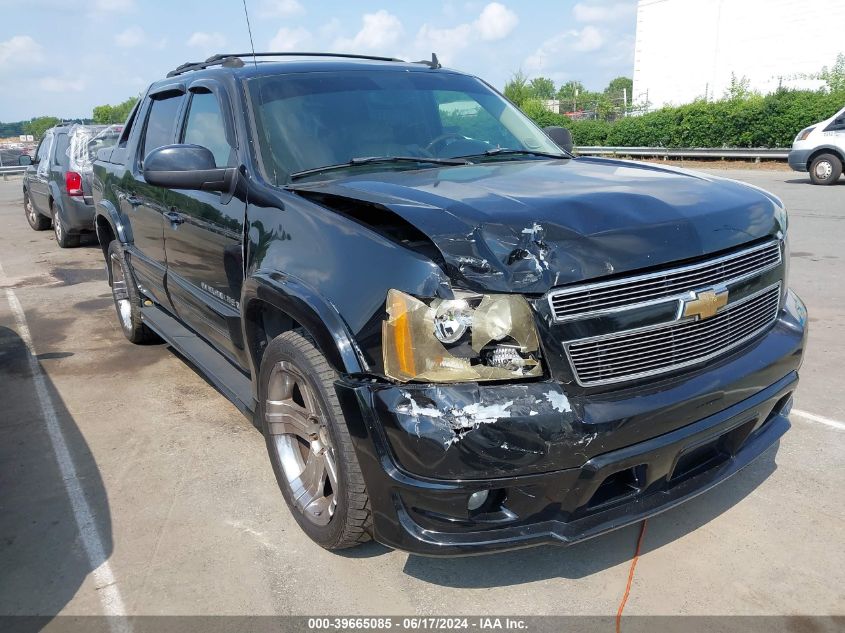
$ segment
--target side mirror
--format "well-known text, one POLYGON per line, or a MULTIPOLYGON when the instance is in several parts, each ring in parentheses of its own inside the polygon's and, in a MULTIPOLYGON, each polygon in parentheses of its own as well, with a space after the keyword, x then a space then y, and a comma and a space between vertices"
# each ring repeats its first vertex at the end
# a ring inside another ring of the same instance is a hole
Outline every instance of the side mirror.
POLYGON ((18 166, 29 166, 33 164, 33 161, 31 156, 27 154, 21 154, 18 158, 18 166))
POLYGON ((212 152, 203 146, 188 144, 179 144, 160 147, 152 151, 145 157, 143 165, 143 174, 146 181, 152 185, 167 188, 227 192, 231 190, 237 175, 237 168, 231 167, 217 168, 212 152))
POLYGON ((550 126, 543 128, 543 131, 562 149, 572 154, 573 151, 573 143, 570 131, 566 128, 558 126, 550 126))

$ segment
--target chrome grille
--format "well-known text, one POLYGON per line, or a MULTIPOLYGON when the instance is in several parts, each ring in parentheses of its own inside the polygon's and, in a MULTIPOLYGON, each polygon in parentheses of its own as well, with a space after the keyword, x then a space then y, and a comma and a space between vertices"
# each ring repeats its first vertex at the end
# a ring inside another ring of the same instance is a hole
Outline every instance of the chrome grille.
POLYGON ((559 321, 581 318, 607 311, 614 311, 685 295, 689 292, 709 286, 735 282, 761 273, 781 263, 781 248, 778 240, 704 262, 611 281, 577 286, 553 291, 548 296, 555 319, 559 321))
POLYGON ((725 353, 761 333, 777 319, 780 296, 780 283, 730 304, 710 319, 675 321, 666 325, 633 330, 623 333, 573 341, 566 344, 566 350, 579 384, 589 386, 618 382, 662 373, 705 361, 725 353))

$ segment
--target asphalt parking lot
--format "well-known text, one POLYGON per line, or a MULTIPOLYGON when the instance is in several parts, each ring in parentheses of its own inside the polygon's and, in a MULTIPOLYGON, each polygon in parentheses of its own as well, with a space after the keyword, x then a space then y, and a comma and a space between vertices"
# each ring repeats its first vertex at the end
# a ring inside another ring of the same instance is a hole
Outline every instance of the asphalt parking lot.
MULTIPOLYGON (((50 231, 34 233, 24 220, 20 179, 0 184, 0 615, 17 614, 162 614, 475 614, 615 614, 626 584, 639 530, 636 525, 566 549, 546 547, 474 558, 429 560, 371 544, 339 555, 323 551, 300 532, 278 492, 260 435, 236 409, 166 345, 134 346, 125 340, 117 323, 99 249, 93 241, 77 249, 59 250, 50 231), (68 453, 55 454, 50 440, 59 429, 68 453), (45 420, 38 400, 46 394, 56 413, 45 420), (23 329, 15 303, 19 302, 29 331, 23 329), (99 539, 93 551, 85 542, 94 533, 99 539), (32 375, 32 355, 44 373, 32 375), (89 511, 79 520, 79 499, 89 511)), ((832 188, 811 186, 806 176, 785 171, 721 170, 712 173, 747 181, 781 195, 790 210, 791 284, 809 305, 811 336, 790 430, 777 447, 720 487, 649 521, 625 614, 845 614, 845 467, 845 348, 845 252, 845 179, 832 188)))

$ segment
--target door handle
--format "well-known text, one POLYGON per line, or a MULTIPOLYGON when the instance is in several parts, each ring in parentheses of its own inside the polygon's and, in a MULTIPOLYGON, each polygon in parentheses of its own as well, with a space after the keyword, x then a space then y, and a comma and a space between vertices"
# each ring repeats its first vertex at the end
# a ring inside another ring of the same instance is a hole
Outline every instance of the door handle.
POLYGON ((168 219, 171 223, 176 225, 184 223, 185 220, 183 215, 175 211, 171 210, 164 213, 164 217, 168 219))
POLYGON ((124 200, 133 207, 136 207, 142 204, 142 200, 133 194, 124 194, 123 197, 124 200))

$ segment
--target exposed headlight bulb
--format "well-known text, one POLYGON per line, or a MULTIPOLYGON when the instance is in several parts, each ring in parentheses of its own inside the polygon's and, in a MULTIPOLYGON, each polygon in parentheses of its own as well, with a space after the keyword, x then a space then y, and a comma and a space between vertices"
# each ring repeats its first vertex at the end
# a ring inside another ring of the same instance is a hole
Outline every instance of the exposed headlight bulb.
POLYGON ((460 299, 456 300, 445 300, 436 305, 434 319, 434 333, 438 340, 443 343, 450 344, 458 342, 472 324, 472 311, 466 300, 460 299))
POLYGON ((524 359, 521 357, 516 348, 505 346, 499 346, 492 350, 489 357, 489 365, 496 367, 501 367, 511 369, 517 369, 524 366, 524 359))

